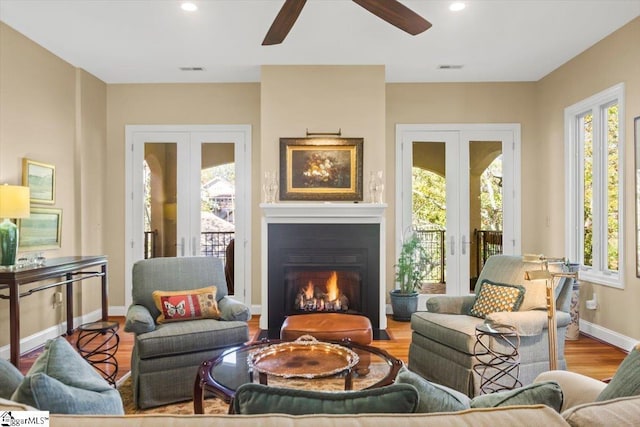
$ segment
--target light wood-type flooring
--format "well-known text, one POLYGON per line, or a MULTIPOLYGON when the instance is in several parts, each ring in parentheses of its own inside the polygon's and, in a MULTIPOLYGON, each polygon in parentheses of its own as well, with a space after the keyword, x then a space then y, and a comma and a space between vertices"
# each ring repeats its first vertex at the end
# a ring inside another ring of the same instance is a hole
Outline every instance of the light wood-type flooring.
MULTIPOLYGON (((568 370, 583 374, 596 379, 602 379, 612 377, 623 358, 627 356, 625 352, 615 347, 586 336, 580 335, 579 339, 574 341, 566 340, 565 345, 565 356, 567 360, 568 370)), ((389 317, 387 331, 392 339, 374 341, 372 345, 383 349, 406 363, 408 359, 408 350, 411 339, 411 330, 409 322, 397 322, 389 317)), ((116 356, 119 366, 117 378, 121 378, 130 371, 130 360, 133 343, 133 335, 124 331, 124 317, 113 317, 112 320, 117 320, 120 324, 119 336, 120 340, 118 351, 116 356)), ((35 350, 21 356, 20 369, 26 373, 42 350, 35 350)), ((259 332, 259 316, 255 316, 249 321, 250 337, 256 337, 259 332)), ((79 333, 76 332, 67 338, 74 346, 79 333)))

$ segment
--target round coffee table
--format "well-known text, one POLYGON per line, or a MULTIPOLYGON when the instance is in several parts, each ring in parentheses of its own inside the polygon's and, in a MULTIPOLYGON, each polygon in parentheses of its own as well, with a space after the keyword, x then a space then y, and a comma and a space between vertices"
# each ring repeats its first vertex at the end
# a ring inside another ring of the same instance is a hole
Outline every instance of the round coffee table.
MULTIPOLYGON (((382 387, 393 383, 403 363, 383 350, 372 346, 358 344, 349 341, 331 342, 344 346, 354 351, 359 357, 359 363, 351 369, 331 376, 319 378, 295 378, 269 377, 269 385, 280 387, 310 389, 331 391, 358 390, 382 387)), ((230 348, 222 353, 219 357, 203 362, 196 377, 194 388, 194 414, 203 414, 205 392, 212 392, 229 404, 235 396, 235 392, 240 385, 251 382, 265 382, 263 375, 254 375, 250 367, 249 358, 255 351, 283 342, 279 340, 264 340, 230 348)))

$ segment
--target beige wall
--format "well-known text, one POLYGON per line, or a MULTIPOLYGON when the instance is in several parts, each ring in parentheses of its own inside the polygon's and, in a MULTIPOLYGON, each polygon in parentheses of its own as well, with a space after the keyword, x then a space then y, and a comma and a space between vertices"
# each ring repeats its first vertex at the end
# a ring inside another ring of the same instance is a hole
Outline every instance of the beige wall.
MULTIPOLYGON (((260 171, 277 169, 278 137, 303 135, 305 130, 332 131, 342 128, 343 135, 365 137, 365 177, 369 170, 384 170, 386 179, 385 200, 390 205, 387 213, 387 243, 393 242, 394 230, 395 125, 399 123, 522 123, 523 250, 555 254, 563 251, 564 216, 562 186, 563 108, 621 81, 626 83, 625 225, 627 274, 625 291, 585 284, 581 305, 593 289, 598 295, 602 309, 582 314, 588 321, 640 340, 640 322, 634 304, 640 298, 640 281, 635 278, 633 147, 632 118, 640 114, 640 59, 636 41, 640 38, 640 18, 636 20, 538 82, 513 83, 384 84, 384 69, 378 66, 346 67, 314 67, 264 66, 262 84, 190 84, 108 85, 66 63, 0 22, 0 182, 20 184, 22 156, 57 165, 57 207, 64 209, 62 249, 45 253, 49 257, 88 253, 103 253, 109 256, 110 304, 116 307, 124 305, 124 190, 124 127, 129 124, 248 124, 252 125, 253 261, 260 259, 260 171)), ((34 334, 59 323, 64 313, 51 307, 51 293, 46 291, 22 300, 22 337, 34 334)), ((8 303, 0 299, 0 347, 8 344, 8 303)), ((260 301, 260 263, 253 262, 253 303, 260 301)), ((76 300, 83 312, 94 310, 99 304, 86 293, 76 300)), ((387 258, 388 266, 393 264, 393 247, 388 243, 387 258)), ((393 273, 388 269, 388 282, 393 273)))
MULTIPOLYGON (((54 165, 56 169, 56 190, 54 207, 62 209, 62 248, 43 252, 47 258, 80 254, 102 253, 102 232, 100 225, 103 209, 103 194, 101 190, 104 180, 102 161, 104 149, 106 114, 106 85, 85 72, 75 68, 31 41, 4 24, 0 22, 0 183, 21 184, 23 157, 54 165)), ((21 336, 26 337, 61 323, 65 318, 63 307, 54 308, 52 302, 54 289, 36 293, 21 300, 21 336)), ((99 308, 99 292, 82 292, 82 288, 98 289, 99 281, 94 279, 74 288, 74 314, 99 308)), ((8 301, 0 299, 0 347, 9 343, 9 312, 8 301)))
POLYGON ((544 152, 555 154, 549 157, 546 169, 549 174, 544 193, 537 198, 540 204, 539 213, 553 212, 551 224, 540 237, 547 242, 548 253, 560 253, 564 247, 564 196, 563 192, 564 108, 621 82, 625 84, 625 115, 622 119, 626 130, 624 144, 624 223, 620 232, 624 238, 625 290, 583 283, 581 293, 580 312, 583 319, 626 336, 640 340, 640 317, 636 306, 640 298, 640 281, 635 274, 635 204, 633 122, 634 117, 640 116, 640 50, 637 45, 640 40, 640 17, 624 27, 556 70, 537 83, 536 102, 538 135, 544 152), (585 310, 585 300, 590 298, 595 291, 601 306, 597 311, 585 310))

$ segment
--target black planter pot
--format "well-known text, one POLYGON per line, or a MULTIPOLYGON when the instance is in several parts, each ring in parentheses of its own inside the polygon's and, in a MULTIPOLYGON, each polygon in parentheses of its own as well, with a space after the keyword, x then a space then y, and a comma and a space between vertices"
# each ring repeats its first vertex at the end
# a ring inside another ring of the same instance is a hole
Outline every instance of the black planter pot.
POLYGON ((390 297, 393 314, 392 316, 393 320, 400 321, 410 321, 413 313, 417 311, 418 299, 418 292, 408 293, 400 293, 398 289, 390 291, 390 297))

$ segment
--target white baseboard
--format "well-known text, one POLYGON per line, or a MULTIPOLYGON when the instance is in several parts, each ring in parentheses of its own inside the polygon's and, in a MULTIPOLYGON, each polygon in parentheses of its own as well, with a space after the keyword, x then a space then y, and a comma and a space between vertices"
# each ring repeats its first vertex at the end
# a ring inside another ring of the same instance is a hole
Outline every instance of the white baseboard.
POLYGON ((579 324, 580 333, 581 332, 604 342, 619 348, 629 353, 633 347, 639 342, 636 340, 613 331, 596 324, 580 319, 579 324))
POLYGON ((123 306, 110 306, 108 310, 109 317, 110 316, 122 316, 122 317, 126 316, 127 311, 127 307, 123 306))
MULTIPOLYGON (((63 322, 24 338, 21 338, 20 343, 20 353, 23 354, 43 346, 47 340, 58 337, 66 333, 67 327, 67 321, 63 322)), ((73 323, 75 327, 84 323, 93 322, 99 320, 101 317, 101 310, 97 310, 81 316, 75 317, 73 323)), ((0 357, 7 360, 10 358, 10 348, 9 344, 4 346, 0 347, 0 357)))

